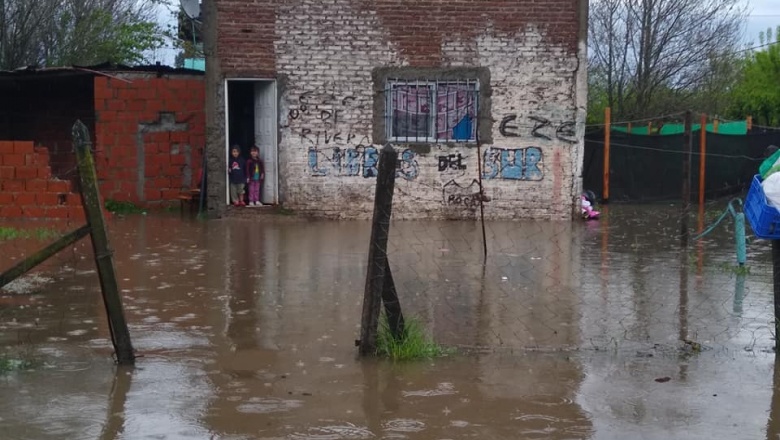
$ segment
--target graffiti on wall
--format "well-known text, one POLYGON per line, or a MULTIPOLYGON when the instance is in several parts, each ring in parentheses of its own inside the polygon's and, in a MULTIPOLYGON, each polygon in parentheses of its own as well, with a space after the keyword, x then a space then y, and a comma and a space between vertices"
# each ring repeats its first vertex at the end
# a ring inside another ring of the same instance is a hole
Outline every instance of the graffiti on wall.
MULTIPOLYGON (((329 176, 342 177, 352 177, 375 178, 378 173, 379 150, 375 147, 358 145, 359 146, 344 148, 339 147, 323 148, 310 147, 308 151, 308 168, 312 176, 321 177, 329 176)), ((419 172, 416 154, 413 150, 404 150, 399 154, 396 176, 408 180, 414 180, 419 172)))
MULTIPOLYGON (((554 123, 547 118, 536 116, 530 116, 530 135, 535 138, 550 140, 557 139, 564 142, 571 143, 576 143, 575 121, 567 121, 560 123, 554 123)), ((507 137, 521 137, 520 127, 517 122, 518 118, 518 114, 508 114, 502 120, 499 126, 499 131, 502 136, 507 137)))
POLYGON ((307 118, 311 118, 335 125, 339 123, 340 117, 348 106, 352 104, 356 98, 349 95, 339 97, 335 94, 320 90, 315 90, 302 93, 298 98, 298 102, 289 110, 288 115, 289 120, 293 121, 307 118))
POLYGON ((544 176, 543 167, 543 158, 542 149, 535 147, 528 147, 517 149, 489 148, 483 154, 483 179, 498 179, 511 180, 534 181, 542 180, 544 176))
POLYGON ((368 136, 355 134, 350 131, 345 133, 341 131, 335 131, 323 130, 313 131, 307 128, 303 128, 300 133, 300 139, 302 143, 312 145, 366 145, 371 143, 368 136))
POLYGON ((454 207, 463 207, 473 209, 479 207, 479 197, 480 191, 479 182, 475 179, 467 185, 462 185, 453 180, 451 180, 443 186, 442 195, 442 203, 447 206, 454 207))
POLYGON ((443 155, 438 156, 438 172, 459 171, 465 170, 468 168, 464 162, 464 157, 459 153, 455 154, 443 155))

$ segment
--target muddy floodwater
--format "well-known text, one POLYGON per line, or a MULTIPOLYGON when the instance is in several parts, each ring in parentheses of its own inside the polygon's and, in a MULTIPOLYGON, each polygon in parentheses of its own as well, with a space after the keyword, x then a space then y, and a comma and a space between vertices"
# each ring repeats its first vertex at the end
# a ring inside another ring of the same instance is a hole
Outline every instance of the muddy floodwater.
MULTIPOLYGON (((770 243, 750 237, 747 274, 736 275, 733 222, 680 252, 676 206, 635 207, 614 205, 599 222, 487 222, 488 258, 483 266, 481 228, 474 222, 393 222, 388 254, 405 315, 417 317, 440 344, 459 348, 457 353, 444 358, 407 363, 357 359, 356 351, 370 231, 370 223, 287 220, 267 217, 200 222, 172 216, 131 216, 110 221, 117 270, 133 343, 139 356, 135 369, 114 366, 105 314, 88 240, 54 258, 37 273, 41 283, 34 295, 0 295, 0 352, 34 358, 34 369, 0 375, 0 439, 315 439, 777 439, 780 432, 780 366, 775 365, 770 243)), ((715 205, 708 219, 720 213, 715 205)))

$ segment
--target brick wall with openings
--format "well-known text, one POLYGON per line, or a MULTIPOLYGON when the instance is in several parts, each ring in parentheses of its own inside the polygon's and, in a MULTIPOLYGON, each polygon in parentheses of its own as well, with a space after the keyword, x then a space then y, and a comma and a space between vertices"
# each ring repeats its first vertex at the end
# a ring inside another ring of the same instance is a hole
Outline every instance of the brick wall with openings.
POLYGON ((95 139, 97 148, 96 165, 103 199, 132 202, 141 205, 153 205, 177 200, 181 192, 197 185, 202 165, 202 155, 205 142, 204 95, 203 77, 198 75, 167 75, 160 77, 153 74, 131 73, 112 78, 101 76, 94 77, 95 139))
MULTIPOLYGON (((489 89, 490 113, 477 119, 489 136, 484 136, 479 155, 476 142, 395 142, 400 158, 393 215, 397 218, 475 218, 479 212, 478 181, 481 176, 489 200, 485 206, 486 217, 497 219, 529 218, 570 219, 580 190, 586 92, 585 21, 588 3, 575 0, 334 0, 258 1, 216 0, 216 52, 219 68, 207 72, 217 91, 207 98, 215 103, 215 133, 219 133, 225 111, 223 78, 277 78, 279 86, 279 178, 281 202, 293 209, 331 217, 371 217, 377 152, 382 147, 374 129, 387 116, 376 113, 388 99, 387 83, 376 84, 378 70, 396 68, 408 78, 427 80, 445 78, 474 81, 466 72, 486 69, 488 74, 478 88, 489 89)), ((225 139, 209 139, 210 169, 220 171, 225 139)))
POLYGON ((58 179, 51 174, 50 157, 48 150, 42 147, 35 147, 32 141, 0 141, 0 218, 13 219, 67 219, 77 221, 84 221, 85 217, 79 194, 72 192, 70 181, 58 179))

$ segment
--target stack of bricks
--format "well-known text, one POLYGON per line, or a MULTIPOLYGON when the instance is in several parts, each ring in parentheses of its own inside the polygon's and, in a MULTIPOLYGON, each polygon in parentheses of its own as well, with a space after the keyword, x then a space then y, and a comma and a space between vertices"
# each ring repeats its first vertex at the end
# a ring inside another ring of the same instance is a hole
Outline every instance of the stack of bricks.
POLYGON ((65 219, 84 222, 85 216, 81 202, 80 195, 72 192, 70 181, 52 178, 48 149, 41 147, 35 147, 32 141, 0 141, 0 218, 13 219, 65 219))

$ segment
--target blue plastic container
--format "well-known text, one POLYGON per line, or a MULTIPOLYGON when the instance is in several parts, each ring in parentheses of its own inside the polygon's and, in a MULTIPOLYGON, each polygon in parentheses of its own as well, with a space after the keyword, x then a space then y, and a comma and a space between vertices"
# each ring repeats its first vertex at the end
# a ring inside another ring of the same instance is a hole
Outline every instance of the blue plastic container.
POLYGON ((768 204, 767 200, 762 188, 760 175, 755 175, 753 179, 745 202, 744 211, 749 222, 756 236, 765 239, 780 239, 780 211, 776 208, 768 204))

